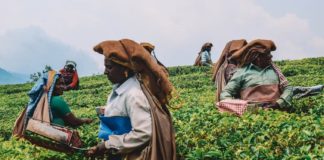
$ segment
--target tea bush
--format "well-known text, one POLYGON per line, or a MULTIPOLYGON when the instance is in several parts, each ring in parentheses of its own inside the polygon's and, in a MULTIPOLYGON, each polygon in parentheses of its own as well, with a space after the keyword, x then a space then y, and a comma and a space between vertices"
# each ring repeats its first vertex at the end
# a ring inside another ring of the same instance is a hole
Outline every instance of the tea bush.
MULTIPOLYGON (((169 67, 170 77, 177 91, 171 104, 174 108, 170 108, 173 118, 176 135, 177 155, 179 159, 187 159, 191 160, 202 159, 304 159, 324 159, 324 122, 323 118, 324 110, 324 97, 323 93, 315 96, 293 101, 293 107, 287 112, 272 110, 262 110, 255 113, 246 113, 241 118, 228 114, 222 114, 217 111, 214 104, 215 94, 214 84, 211 80, 211 68, 203 67, 183 66, 179 67, 169 67)), ((33 146, 28 142, 11 138, 11 132, 15 120, 28 102, 27 92, 32 88, 32 83, 12 85, 0 85, 0 159, 85 159, 81 152, 72 155, 56 152, 33 146)), ((96 75, 88 77, 82 77, 80 81, 80 90, 65 92, 63 96, 75 114, 79 117, 90 117, 96 120, 91 124, 77 128, 87 148, 94 145, 99 141, 97 135, 99 122, 95 112, 95 107, 105 105, 107 97, 112 88, 105 75, 96 75)), ((280 61, 276 62, 286 75, 291 85, 298 86, 308 86, 324 84, 324 57, 289 61, 280 61)))

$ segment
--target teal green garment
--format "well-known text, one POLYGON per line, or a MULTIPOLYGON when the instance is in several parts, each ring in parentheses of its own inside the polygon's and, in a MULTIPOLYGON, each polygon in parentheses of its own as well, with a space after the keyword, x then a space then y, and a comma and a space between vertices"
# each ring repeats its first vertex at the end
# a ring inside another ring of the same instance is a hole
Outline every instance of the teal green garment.
POLYGON ((207 51, 205 51, 201 53, 201 64, 205 66, 211 66, 211 53, 207 51))
POLYGON ((52 113, 53 117, 53 119, 52 123, 57 124, 63 126, 65 125, 63 118, 65 116, 69 113, 71 113, 71 111, 68 105, 64 100, 62 97, 58 96, 53 96, 50 103, 52 113))
MULTIPOLYGON (((266 67, 267 68, 262 69, 252 63, 250 64, 238 69, 231 79, 227 84, 223 90, 220 96, 220 100, 227 99, 232 99, 235 97, 239 97, 240 91, 245 89, 249 87, 252 87, 262 85, 279 84, 279 78, 274 69, 270 66, 266 67)), ((280 97, 277 101, 280 107, 284 107, 289 106, 291 105, 292 95, 292 86, 288 86, 283 89, 283 92, 280 97)))

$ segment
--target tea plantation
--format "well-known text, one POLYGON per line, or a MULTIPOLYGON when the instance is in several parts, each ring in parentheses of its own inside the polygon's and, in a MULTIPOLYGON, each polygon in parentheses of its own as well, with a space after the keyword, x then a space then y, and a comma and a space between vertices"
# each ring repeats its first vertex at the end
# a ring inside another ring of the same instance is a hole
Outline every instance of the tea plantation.
MULTIPOLYGON (((293 107, 287 112, 272 110, 261 110, 256 113, 246 113, 241 118, 228 114, 222 114, 217 111, 214 104, 215 94, 215 88, 211 78, 211 69, 206 67, 180 66, 182 67, 170 67, 170 78, 177 91, 171 103, 171 109, 176 135, 177 154, 179 159, 187 159, 191 160, 202 159, 324 159, 324 93, 315 96, 293 101, 293 107)), ((27 92, 33 87, 32 82, 27 84, 5 85, 0 85, 0 159, 79 159, 86 159, 82 153, 77 153, 72 155, 56 152, 33 146, 29 142, 17 140, 11 138, 12 127, 16 118, 28 102, 27 92)), ((97 143, 98 120, 96 116, 95 107, 104 105, 112 87, 104 74, 88 77, 82 77, 80 83, 80 90, 65 92, 63 96, 70 106, 73 112, 79 117, 90 117, 96 120, 91 124, 77 128, 87 148, 97 143)), ((324 84, 324 57, 289 61, 280 61, 276 62, 288 79, 291 85, 298 86, 308 86, 324 84)))

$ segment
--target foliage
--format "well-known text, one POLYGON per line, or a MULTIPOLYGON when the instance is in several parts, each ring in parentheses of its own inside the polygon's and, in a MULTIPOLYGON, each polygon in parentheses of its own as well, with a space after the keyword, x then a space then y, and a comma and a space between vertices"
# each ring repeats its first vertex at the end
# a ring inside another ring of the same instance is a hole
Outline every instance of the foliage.
MULTIPOLYGON (((324 159, 324 122, 323 118, 324 110, 324 94, 293 101, 293 107, 287 112, 272 110, 260 111, 256 113, 247 113, 241 118, 226 114, 221 114, 214 108, 215 88, 211 78, 211 69, 206 67, 181 66, 183 67, 170 67, 170 78, 177 91, 171 103, 172 107, 182 107, 178 109, 171 109, 176 135, 177 154, 179 159, 187 159, 191 160, 202 159, 314 159, 324 159)), ((11 138, 11 132, 15 119, 28 102, 27 93, 34 83, 13 85, 4 85, 0 86, 0 140, 0 159, 85 159, 81 153, 70 155, 47 150, 32 145, 28 142, 11 138)), ((94 107, 104 105, 112 87, 104 75, 80 78, 80 90, 67 91, 63 96, 77 116, 95 118, 94 124, 80 126, 78 129, 86 147, 94 146, 99 140, 97 137, 98 121, 94 107)), ((286 75, 292 86, 310 86, 324 83, 324 57, 290 61, 280 61, 276 62, 286 75)))
POLYGON ((37 72, 32 74, 30 74, 30 78, 32 82, 36 82, 42 75, 43 72, 43 74, 48 72, 48 71, 52 70, 52 67, 48 65, 45 65, 45 67, 43 71, 42 70, 42 74, 41 72, 37 72))

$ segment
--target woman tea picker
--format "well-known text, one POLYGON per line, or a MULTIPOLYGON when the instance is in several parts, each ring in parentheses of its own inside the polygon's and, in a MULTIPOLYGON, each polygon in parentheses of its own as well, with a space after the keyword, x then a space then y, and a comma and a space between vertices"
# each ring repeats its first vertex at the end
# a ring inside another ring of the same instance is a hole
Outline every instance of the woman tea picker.
POLYGON ((213 46, 213 44, 208 42, 206 43, 201 47, 201 51, 199 52, 194 64, 194 66, 212 66, 213 64, 211 58, 211 49, 213 46))
POLYGON ((113 89, 108 99, 107 104, 104 110, 104 116, 109 117, 122 117, 129 118, 131 126, 131 130, 126 133, 117 135, 112 133, 106 140, 91 148, 87 154, 90 156, 102 155, 108 152, 112 157, 108 158, 121 157, 127 159, 167 160, 172 160, 176 159, 175 139, 173 129, 170 113, 166 107, 171 96, 172 85, 168 78, 167 73, 163 67, 159 65, 152 59, 150 54, 144 48, 134 41, 128 39, 124 39, 119 41, 105 41, 94 47, 95 51, 105 56, 105 73, 109 81, 113 82, 113 89))
MULTIPOLYGON (((220 100, 220 94, 222 90, 226 85, 238 69, 239 68, 238 63, 240 62, 240 58, 244 58, 244 56, 239 56, 237 55, 238 53, 235 54, 235 57, 233 54, 242 48, 247 45, 247 41, 244 39, 241 39, 237 40, 233 40, 228 42, 223 50, 222 54, 221 55, 214 66, 213 73, 212 81, 215 82, 216 88, 217 88, 216 95, 216 101, 219 102, 220 100)), ((308 87, 296 86, 292 86, 293 88, 293 92, 292 96, 297 99, 318 94, 323 89, 323 85, 317 85, 315 86, 308 87)), ((261 40, 255 40, 254 43, 263 41, 261 40)), ((275 63, 271 65, 275 66, 275 63)))
POLYGON ((281 109, 285 109, 291 105, 292 93, 292 87, 288 85, 288 81, 277 67, 273 64, 272 59, 271 51, 274 51, 276 48, 275 44, 270 40, 264 40, 258 39, 249 43, 242 48, 235 52, 231 57, 237 59, 238 66, 239 68, 234 74, 220 94, 220 100, 237 98, 253 103, 262 103, 262 106, 268 108, 281 109))
MULTIPOLYGON (((215 70, 217 86, 220 88, 224 87, 222 86, 223 82, 228 82, 220 97, 222 99, 238 98, 252 102, 260 102, 264 103, 264 106, 284 110, 286 110, 290 108, 292 97, 297 99, 314 95, 320 93, 323 88, 323 85, 319 85, 310 87, 292 86, 288 86, 288 82, 280 70, 272 61, 271 51, 274 51, 276 48, 275 44, 270 40, 257 39, 247 44, 239 41, 231 41, 230 49, 234 45, 236 45, 232 48, 237 48, 238 50, 231 54, 230 50, 229 48, 229 54, 228 61, 231 62, 232 67, 228 65, 223 67, 222 66, 215 70), (230 72, 234 71, 235 75, 226 74, 228 68, 230 68, 230 72)), ((220 90, 218 90, 217 97, 219 97, 220 90)), ((222 63, 220 58, 217 64, 222 63)))
POLYGON ((70 145, 78 147, 82 145, 81 141, 78 135, 76 135, 70 130, 64 127, 64 126, 68 125, 74 127, 84 124, 92 123, 92 119, 86 118, 78 118, 73 114, 68 105, 61 96, 63 93, 63 79, 60 74, 53 70, 51 70, 43 75, 35 84, 28 94, 30 98, 28 105, 25 109, 16 120, 13 132, 13 136, 20 138, 24 138, 28 140, 32 143, 39 146, 49 149, 68 153, 73 152, 73 150, 70 145), (40 135, 52 139, 60 144, 39 140, 35 139, 27 134, 26 133, 27 130, 40 135), (69 145, 62 145, 61 146, 62 142, 69 145), (59 125, 62 130, 57 129, 59 125), (69 132, 65 131, 69 130, 69 132), (57 127, 50 127, 55 126, 57 127))
POLYGON ((65 89, 65 86, 64 81, 62 76, 59 76, 59 77, 56 81, 53 92, 52 97, 50 102, 51 112, 52 110, 53 121, 52 123, 63 126, 68 125, 75 127, 86 123, 87 124, 91 123, 92 121, 92 119, 86 118, 78 118, 74 115, 70 109, 69 105, 66 102, 61 96, 63 93, 65 89))

